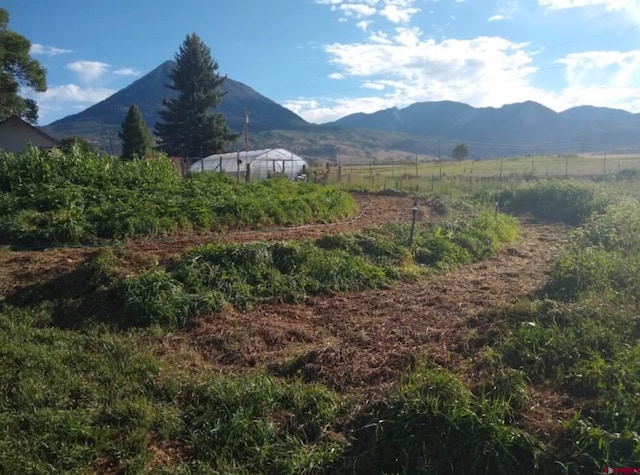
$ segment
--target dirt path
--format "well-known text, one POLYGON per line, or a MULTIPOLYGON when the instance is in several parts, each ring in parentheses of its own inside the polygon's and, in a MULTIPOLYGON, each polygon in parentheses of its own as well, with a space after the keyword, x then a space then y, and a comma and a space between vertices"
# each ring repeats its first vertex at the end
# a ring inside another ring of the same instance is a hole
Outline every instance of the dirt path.
POLYGON ((445 275, 439 275, 417 283, 399 285, 389 290, 360 292, 333 296, 315 296, 298 305, 279 304, 261 306, 254 311, 242 313, 231 310, 199 320, 194 329, 176 333, 158 342, 161 353, 165 353, 174 359, 178 354, 185 368, 207 366, 224 373, 243 373, 258 370, 280 375, 298 374, 309 380, 323 381, 338 390, 380 394, 395 381, 415 358, 427 355, 448 366, 468 372, 472 366, 464 351, 470 338, 490 331, 491 322, 477 317, 482 311, 499 304, 514 302, 529 295, 545 281, 548 262, 566 237, 566 230, 558 226, 523 225, 523 237, 488 260, 467 266, 445 275))

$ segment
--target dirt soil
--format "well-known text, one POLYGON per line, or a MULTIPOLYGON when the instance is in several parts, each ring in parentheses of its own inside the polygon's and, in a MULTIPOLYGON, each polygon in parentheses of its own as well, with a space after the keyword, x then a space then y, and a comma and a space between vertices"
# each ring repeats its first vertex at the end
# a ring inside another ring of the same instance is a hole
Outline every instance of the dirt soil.
MULTIPOLYGON (((478 376, 477 359, 481 346, 469 343, 495 332, 494 322, 484 314, 487 309, 527 298, 546 280, 550 259, 564 243, 568 230, 560 226, 522 223, 522 238, 503 249, 490 259, 415 283, 398 285, 390 289, 328 296, 313 296, 298 304, 266 304, 244 314, 229 308, 219 314, 199 318, 193 327, 157 338, 151 337, 149 343, 170 366, 186 371, 196 371, 205 367, 226 374, 264 373, 299 376, 307 380, 320 381, 343 393, 357 393, 368 399, 375 399, 387 391, 416 359, 427 357, 459 372, 466 381, 471 382, 478 376)), ((210 241, 289 240, 355 230, 390 222, 410 222, 412 204, 411 198, 356 195, 360 211, 356 218, 341 223, 281 229, 249 230, 220 234, 211 233, 185 234, 154 240, 133 240, 126 244, 130 272, 136 272, 155 263, 170 264, 188 248, 210 241)), ((40 251, 0 251, 0 298, 36 282, 54 278, 75 269, 95 248, 63 248, 40 251)), ((532 402, 530 418, 554 418, 559 412, 546 410, 550 405, 560 410, 571 403, 558 395, 539 393, 532 402)), ((427 204, 420 204, 418 221, 428 220, 431 214, 427 204)))

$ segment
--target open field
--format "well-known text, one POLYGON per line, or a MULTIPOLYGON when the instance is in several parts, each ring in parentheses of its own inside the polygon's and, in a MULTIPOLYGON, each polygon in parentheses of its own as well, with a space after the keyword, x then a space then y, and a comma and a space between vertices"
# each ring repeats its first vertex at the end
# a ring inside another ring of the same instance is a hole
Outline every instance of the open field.
MULTIPOLYGON (((543 156, 516 157, 508 159, 491 159, 455 161, 448 159, 441 161, 426 161, 422 158, 395 160, 390 157, 384 165, 378 163, 353 165, 345 162, 341 167, 329 167, 326 182, 342 186, 377 190, 391 188, 425 192, 450 193, 455 190, 476 191, 480 188, 497 187, 525 179, 540 178, 555 178, 598 177, 605 179, 614 176, 623 170, 640 170, 640 155, 624 154, 585 154, 581 155, 543 156)), ((324 178, 324 169, 319 175, 324 178)))

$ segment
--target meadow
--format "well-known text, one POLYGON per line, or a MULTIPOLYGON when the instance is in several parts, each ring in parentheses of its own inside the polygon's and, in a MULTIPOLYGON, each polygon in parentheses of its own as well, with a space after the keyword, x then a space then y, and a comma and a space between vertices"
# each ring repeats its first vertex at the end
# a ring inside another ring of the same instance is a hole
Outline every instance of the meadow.
MULTIPOLYGON (((237 241, 232 231, 353 219, 356 211, 352 194, 367 187, 364 182, 332 186, 281 181, 239 184, 218 175, 179 177, 163 162, 120 163, 107 158, 31 153, 0 157, 0 201, 2 205, 0 266, 0 473, 50 473, 409 474, 478 473, 569 474, 601 473, 605 467, 635 467, 640 457, 640 359, 638 303, 640 280, 640 225, 638 181, 630 162, 615 173, 579 178, 519 178, 467 189, 464 177, 446 193, 418 188, 408 177, 400 188, 375 186, 367 191, 417 204, 423 217, 412 226, 409 205, 404 220, 372 227, 336 233, 329 225, 301 239, 262 238, 237 241), (135 242, 150 238, 176 244, 170 253, 153 247, 142 256, 135 242), (502 296, 499 282, 509 282, 511 295, 502 296), (525 286, 527 271, 535 268, 538 276, 525 286), (198 244, 189 245, 189 233, 198 231, 198 244), (18 250, 28 245, 49 250, 18 250)), ((474 162, 474 173, 497 164, 474 162)))
POLYGON ((635 174, 640 172, 640 155, 636 154, 598 154, 533 155, 499 159, 466 160, 458 161, 448 158, 432 161, 416 160, 409 157, 401 159, 389 159, 382 163, 359 164, 355 165, 346 163, 338 167, 330 167, 327 176, 327 182, 337 186, 342 186, 348 189, 361 188, 374 190, 389 189, 405 189, 413 192, 445 194, 449 195, 458 193, 467 194, 482 190, 488 190, 526 180, 549 178, 585 178, 597 180, 607 180, 619 175, 635 174))

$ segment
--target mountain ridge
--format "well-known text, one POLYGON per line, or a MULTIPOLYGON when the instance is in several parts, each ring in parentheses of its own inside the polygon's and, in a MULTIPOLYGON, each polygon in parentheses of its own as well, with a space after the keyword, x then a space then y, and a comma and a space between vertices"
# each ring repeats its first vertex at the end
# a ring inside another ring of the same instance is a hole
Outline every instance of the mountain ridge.
MULTIPOLYGON (((508 156, 539 153, 562 153, 591 151, 640 150, 640 115, 618 109, 590 106, 577 106, 558 113, 532 100, 495 107, 476 107, 449 100, 413 103, 403 108, 393 107, 370 113, 355 113, 325 124, 312 124, 243 83, 227 78, 222 88, 225 93, 221 104, 213 111, 223 113, 231 130, 243 132, 245 108, 249 112, 251 147, 298 146, 312 153, 312 159, 336 161, 341 149, 362 149, 362 157, 387 157, 391 154, 417 154, 438 156, 461 141, 469 145, 471 157, 508 156), (378 135, 373 146, 371 131, 377 131, 378 135), (279 139, 286 143, 269 142, 279 139), (273 131, 287 131, 278 135, 273 131)), ((76 135, 88 140, 99 148, 113 153, 119 151, 118 131, 130 105, 136 103, 148 127, 153 131, 164 98, 175 97, 176 92, 166 87, 169 72, 176 62, 166 61, 153 70, 111 96, 79 113, 62 118, 44 127, 45 131, 59 137, 76 135)), ((244 149, 244 143, 238 142, 233 149, 244 149)))

